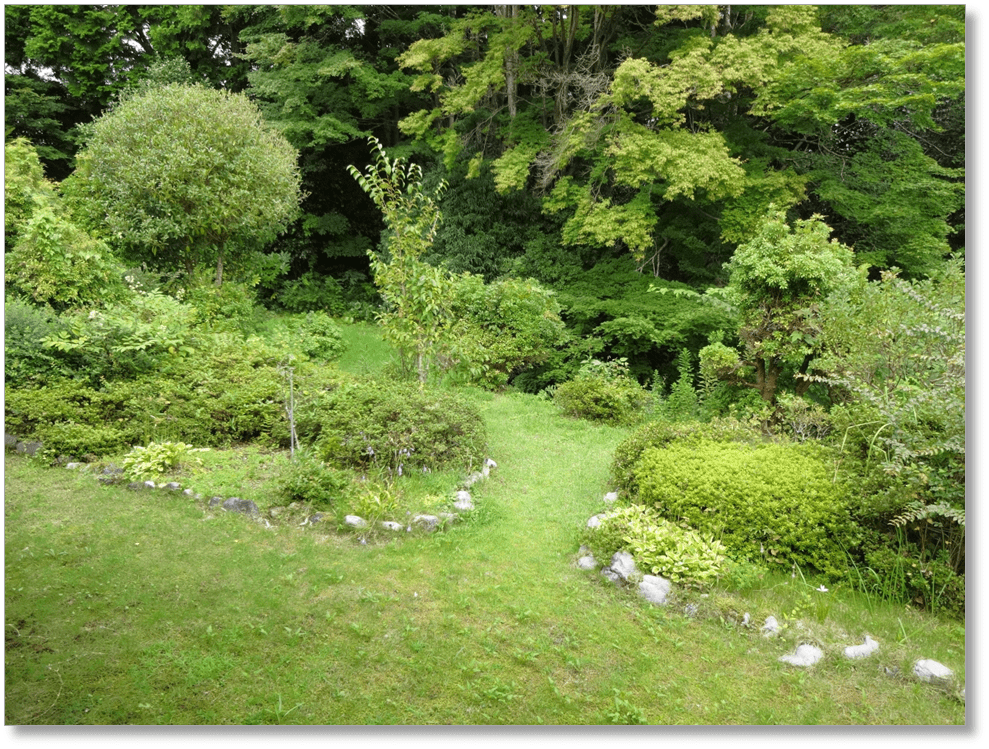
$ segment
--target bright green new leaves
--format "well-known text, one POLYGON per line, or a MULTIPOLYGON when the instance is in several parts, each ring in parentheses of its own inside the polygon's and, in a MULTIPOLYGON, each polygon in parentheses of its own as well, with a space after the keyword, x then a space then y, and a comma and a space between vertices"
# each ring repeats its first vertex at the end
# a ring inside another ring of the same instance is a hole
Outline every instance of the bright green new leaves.
POLYGON ((221 285, 224 259, 239 260, 270 241, 296 217, 301 197, 297 153, 285 138, 264 123, 256 106, 242 94, 171 84, 127 99, 94 123, 74 179, 73 192, 83 201, 97 207, 109 238, 127 249, 137 258, 165 268, 183 267, 190 273, 200 264, 215 263, 217 285, 221 285))

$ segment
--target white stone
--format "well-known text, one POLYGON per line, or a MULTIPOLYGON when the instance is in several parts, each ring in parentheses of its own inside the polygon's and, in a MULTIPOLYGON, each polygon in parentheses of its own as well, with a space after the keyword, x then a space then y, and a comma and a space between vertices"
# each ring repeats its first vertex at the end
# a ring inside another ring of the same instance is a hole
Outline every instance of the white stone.
POLYGON ((771 637, 777 635, 780 630, 779 624, 775 617, 768 616, 761 630, 764 637, 771 637))
POLYGON ((618 499, 618 492, 609 492, 604 495, 604 501, 607 503, 615 503, 618 499))
POLYGON ((638 589, 641 596, 652 603, 659 605, 665 605, 667 597, 671 589, 671 582, 664 578, 653 575, 644 575, 642 580, 639 585, 638 589))
POLYGON ((798 646, 794 654, 782 656, 777 660, 793 665, 804 667, 810 666, 816 664, 823 656, 823 652, 818 648, 812 645, 804 644, 798 646))
POLYGON ((640 577, 640 573, 631 554, 624 551, 619 551, 614 554, 611 560, 610 567, 617 575, 627 582, 631 581, 631 579, 640 577))
POLYGON ((363 528, 367 526, 367 522, 362 518, 358 516, 352 515, 347 515, 344 520, 345 524, 352 527, 359 528, 363 528))
POLYGON ((80 467, 81 463, 77 462, 71 462, 65 465, 66 469, 73 470, 74 470, 80 467))
POLYGON ((485 460, 485 467, 492 469, 498 468, 496 462, 489 458, 485 460))
POLYGON ((422 514, 412 517, 412 523, 423 527, 428 530, 432 530, 436 528, 440 520, 438 516, 425 514, 422 514))
POLYGON ((742 627, 749 627, 750 623, 750 615, 747 611, 743 616, 741 623, 742 627))
POLYGON ((577 561, 577 567, 583 570, 592 570, 597 568, 597 562, 593 555, 586 555, 580 557, 577 561))
POLYGON ((622 578, 609 567, 604 567, 601 571, 602 576, 604 576, 612 582, 616 584, 621 584, 622 578))
POLYGON ((845 657, 849 659, 858 659, 868 657, 879 650, 879 643, 874 640, 866 634, 864 644, 855 646, 849 646, 845 648, 844 653, 845 657))
POLYGON ((952 670, 937 661, 926 659, 916 661, 913 669, 915 675, 924 682, 931 682, 950 679, 954 675, 952 670))
POLYGON ((456 499, 454 506, 457 510, 466 511, 473 510, 475 506, 472 500, 470 493, 466 491, 457 491, 456 499))
POLYGON ((596 528, 600 526, 602 520, 610 516, 603 513, 594 516, 589 519, 587 523, 587 528, 596 528))
POLYGON ((397 532, 402 530, 404 526, 399 523, 392 521, 382 521, 380 525, 387 530, 393 531, 397 532))

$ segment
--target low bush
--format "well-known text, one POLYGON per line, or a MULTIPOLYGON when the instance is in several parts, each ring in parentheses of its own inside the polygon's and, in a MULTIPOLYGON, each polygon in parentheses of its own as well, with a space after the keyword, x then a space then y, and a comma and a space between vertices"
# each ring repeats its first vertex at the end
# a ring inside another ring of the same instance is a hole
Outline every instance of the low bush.
POLYGON ((296 452, 295 457, 279 474, 275 487, 275 494, 286 505, 295 502, 305 502, 314 509, 331 510, 336 508, 351 489, 351 479, 346 473, 326 465, 308 451, 296 452))
POLYGON ((618 551, 624 550, 632 555, 640 569, 648 573, 662 576, 676 583, 711 585, 724 570, 725 550, 721 543, 712 537, 705 537, 688 528, 681 527, 661 517, 655 509, 640 505, 631 505, 616 510, 603 519, 597 528, 587 529, 584 534, 584 541, 595 557, 606 563, 618 551))
POLYGON ((643 424, 617 446, 611 466, 611 478, 617 489, 628 496, 634 496, 638 491, 638 481, 636 465, 645 451, 650 448, 661 448, 677 442, 692 441, 706 439, 718 442, 738 442, 748 444, 762 444, 766 438, 759 432, 748 425, 733 419, 715 419, 709 423, 654 421, 643 424))
POLYGON ((624 360, 601 362, 593 359, 585 362, 576 378, 556 386, 553 396, 554 402, 565 415, 612 424, 630 424, 640 417, 643 408, 648 401, 649 395, 635 380, 628 376, 624 360))
POLYGON ((64 326, 56 314, 48 308, 34 306, 18 299, 7 296, 4 309, 5 382, 18 387, 41 385, 54 379, 69 378, 78 370, 71 361, 43 345, 42 341, 48 336, 56 336, 64 326))
POLYGON ((119 453, 126 448, 127 443, 126 434, 121 430, 113 427, 67 422, 59 422, 39 425, 34 431, 32 436, 44 445, 44 455, 53 461, 59 457, 64 456, 75 459, 82 459, 88 456, 102 457, 119 453))
MULTIPOLYGON (((122 467, 127 474, 136 479, 145 479, 155 476, 159 476, 177 467, 195 453, 201 452, 207 448, 195 448, 191 445, 180 442, 152 442, 146 446, 135 446, 122 460, 122 467)), ((191 459, 200 465, 202 461, 198 458, 191 459)))
POLYGON ((640 502, 656 508, 664 517, 688 524, 699 531, 719 536, 732 553, 748 559, 813 568, 831 577, 845 577, 849 560, 845 550, 858 549, 863 534, 852 518, 848 490, 836 480, 833 464, 825 450, 812 445, 749 445, 700 439, 645 449, 635 468, 640 502))
POLYGON ((340 467, 377 468, 398 475, 411 471, 426 471, 446 467, 470 468, 480 466, 488 446, 482 417, 476 408, 459 395, 426 389, 408 383, 364 381, 345 385, 321 398, 315 412, 299 421, 299 435, 303 442, 315 440, 321 459, 340 467))

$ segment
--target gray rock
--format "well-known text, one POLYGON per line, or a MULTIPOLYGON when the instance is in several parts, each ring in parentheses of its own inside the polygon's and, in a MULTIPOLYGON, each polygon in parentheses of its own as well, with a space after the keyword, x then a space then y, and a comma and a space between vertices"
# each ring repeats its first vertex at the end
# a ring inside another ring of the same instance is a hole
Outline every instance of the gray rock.
POLYGON ((750 615, 748 612, 744 612, 743 618, 741 622, 741 626, 746 627, 746 628, 750 626, 750 615))
POLYGON ((352 515, 347 515, 344 519, 345 525, 356 528, 363 528, 367 526, 367 522, 362 518, 358 516, 352 515))
POLYGON ((181 490, 181 485, 176 482, 170 482, 163 484, 160 488, 166 489, 170 491, 177 491, 181 490))
POLYGON ((641 575, 631 554, 623 551, 619 551, 614 554, 611 560, 610 567, 623 581, 628 582, 635 580, 641 579, 641 575))
POLYGON ((929 682, 946 681, 953 677, 953 671, 942 664, 936 661, 928 659, 923 659, 915 662, 913 669, 914 674, 922 681, 929 682))
POLYGON ((127 489, 132 490, 143 490, 147 488, 143 482, 131 482, 127 485, 127 489))
POLYGON ((868 657, 879 650, 879 643, 874 640, 866 634, 864 643, 861 645, 845 647, 844 656, 849 659, 858 659, 868 657))
POLYGON ((402 530, 403 526, 399 523, 392 521, 383 521, 379 525, 389 531, 398 532, 402 530))
POLYGON ((485 467, 489 469, 495 469, 498 467, 496 462, 489 458, 485 460, 485 467))
POLYGON ((324 513, 316 513, 308 518, 308 525, 314 525, 321 522, 325 516, 324 513))
POLYGON ((781 656, 778 660, 795 666, 806 667, 816 664, 823 656, 823 652, 818 648, 812 645, 806 644, 801 644, 792 655, 781 656))
POLYGON ((155 489, 156 487, 155 483, 150 480, 146 480, 148 481, 143 482, 143 486, 148 489, 155 489))
POLYGON ((123 469, 120 468, 114 464, 110 463, 102 469, 101 474, 111 476, 118 476, 124 473, 123 469))
POLYGON ((77 469, 84 464, 78 462, 70 462, 65 465, 65 469, 73 470, 77 469))
POLYGON ((593 555, 586 555, 579 558, 576 563, 578 568, 585 570, 593 570, 597 568, 598 564, 593 555))
POLYGON ((617 501, 619 497, 617 492, 609 492, 604 495, 604 502, 609 504, 613 503, 617 501))
POLYGON ((413 517, 412 519, 412 523, 429 531, 435 530, 439 524, 440 520, 438 516, 426 514, 421 514, 413 517))
POLYGON ((26 454, 30 456, 34 456, 43 448, 43 444, 41 442, 32 441, 28 442, 17 442, 15 448, 18 453, 26 454))
POLYGON ((778 635, 780 630, 779 624, 775 617, 768 616, 761 630, 763 637, 772 637, 778 635))
POLYGON ((5 449, 11 450, 15 450, 19 441, 19 439, 15 436, 5 432, 5 449))
POLYGON ((249 515, 253 517, 258 517, 260 513, 256 505, 253 501, 241 499, 242 498, 232 497, 223 502, 222 507, 224 510, 249 515))
POLYGON ((195 497, 195 492, 191 489, 186 489, 184 490, 183 491, 183 495, 191 497, 195 497))
POLYGON ((208 507, 212 508, 223 504, 225 498, 217 496, 213 496, 215 497, 211 497, 208 503, 208 507))
POLYGON ((587 528, 595 528, 600 526, 602 520, 610 516, 606 513, 601 513, 590 518, 587 523, 587 528))
POLYGON ((665 605, 672 586, 671 581, 659 576, 651 575, 644 575, 639 585, 638 589, 641 596, 651 603, 658 605, 665 605))
POLYGON ((465 487, 470 487, 477 482, 482 480, 486 477, 483 473, 479 472, 474 472, 467 476, 463 483, 465 487))

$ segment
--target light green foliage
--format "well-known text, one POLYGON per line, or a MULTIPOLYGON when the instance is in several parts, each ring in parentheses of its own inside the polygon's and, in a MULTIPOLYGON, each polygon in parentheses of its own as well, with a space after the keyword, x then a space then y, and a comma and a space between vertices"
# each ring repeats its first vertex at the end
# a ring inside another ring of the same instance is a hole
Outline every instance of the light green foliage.
POLYGON ((53 185, 46 179, 35 148, 25 138, 18 138, 4 143, 4 209, 5 251, 9 251, 16 243, 18 234, 37 208, 44 206, 53 207, 57 204, 57 195, 53 185))
MULTIPOLYGON (((677 368, 679 375, 677 381, 673 384, 667 397, 658 399, 657 410, 659 415, 663 418, 670 421, 698 421, 700 414, 701 403, 694 382, 694 376, 691 353, 685 349, 677 356, 677 368)), ((654 393, 654 397, 660 394, 654 393)))
POLYGON ((960 266, 953 262, 936 279, 908 282, 889 272, 878 282, 868 282, 863 275, 841 295, 833 295, 821 311, 826 351, 815 367, 823 374, 812 379, 825 381, 835 389, 840 401, 830 415, 846 452, 861 461, 870 514, 885 521, 905 510, 919 511, 928 506, 933 512, 922 522, 909 525, 935 531, 928 546, 931 553, 947 546, 956 569, 961 569, 964 556, 964 517, 932 510, 942 504, 961 512, 965 509, 966 403, 966 375, 965 282, 960 266))
POLYGON ((388 257, 369 252, 375 281, 388 307, 378 317, 387 339, 407 357, 412 357, 420 385, 428 379, 431 362, 448 340, 447 331, 451 322, 450 304, 452 283, 447 271, 429 265, 420 258, 433 242, 442 215, 436 203, 445 185, 441 184, 433 194, 427 194, 421 185, 422 171, 418 165, 407 164, 400 159, 390 160, 379 141, 372 138, 376 163, 364 173, 350 165, 350 173, 381 210, 390 233, 388 239, 388 257))
MULTIPOLYGON (((740 321, 739 337, 744 345, 743 363, 754 369, 755 382, 751 384, 766 402, 775 403, 781 376, 786 366, 806 372, 810 360, 820 349, 817 306, 829 293, 851 282, 852 250, 834 240, 829 240, 830 229, 818 216, 794 222, 792 229, 782 211, 773 210, 766 218, 756 236, 738 248, 726 267, 730 274, 728 298, 735 305, 740 321)), ((706 352, 707 372, 738 373, 738 367, 721 347, 716 347, 706 352)), ((806 383, 797 384, 798 395, 806 390, 806 383)))
POLYGON ((518 372, 546 361, 555 346, 563 340, 565 328, 560 318, 560 307, 552 292, 533 281, 507 278, 486 285, 480 276, 465 274, 454 279, 453 317, 456 321, 451 328, 450 363, 453 372, 459 379, 491 388, 503 388, 518 372))
POLYGON ((653 448, 663 448, 676 443, 690 444, 699 440, 708 440, 720 442, 736 442, 744 444, 761 444, 764 440, 764 436, 750 425, 731 418, 715 418, 709 423, 689 422, 651 421, 639 427, 620 443, 615 450, 610 472, 614 485, 627 496, 635 496, 639 490, 636 466, 646 450, 653 448))
POLYGON ((648 399, 648 394, 628 373, 627 361, 621 359, 604 362, 594 359, 585 360, 575 378, 557 386, 553 392, 553 400, 563 413, 574 417, 614 424, 630 424, 639 418, 648 399))
POLYGON ((197 465, 202 465, 202 460, 194 454, 205 451, 209 448, 195 448, 190 444, 179 442, 152 442, 145 446, 136 446, 126 455, 122 458, 121 463, 125 473, 135 479, 146 479, 161 475, 178 467, 184 463, 191 462, 197 465))
POLYGON ((311 413, 299 416, 299 435, 303 443, 315 444, 319 457, 332 465, 389 471, 391 477, 448 467, 467 469, 479 467, 487 449, 487 440, 483 420, 475 407, 458 395, 420 388, 413 384, 366 380, 345 385, 320 397, 311 413))
POLYGON ((845 575, 847 565, 846 550, 857 549, 861 533, 852 518, 851 499, 847 488, 837 481, 832 460, 824 450, 811 445, 766 444, 757 446, 701 440, 645 449, 634 470, 639 486, 638 501, 655 508, 665 517, 718 537, 734 553, 753 560, 762 558, 779 565, 809 567, 836 578, 845 575))
POLYGON ((211 264, 216 267, 216 286, 222 283, 224 262, 237 264, 268 243, 296 217, 301 196, 297 152, 283 137, 264 123, 256 106, 243 95, 196 86, 170 84, 125 98, 91 126, 76 174, 69 180, 72 197, 94 221, 98 217, 108 239, 128 250, 137 259, 171 270, 182 269, 190 273, 198 266, 211 264))
POLYGON ((36 209, 19 233, 17 244, 5 257, 5 279, 8 286, 38 304, 48 304, 58 309, 75 308, 111 302, 124 296, 125 288, 122 280, 123 268, 110 252, 106 244, 92 237, 69 220, 64 214, 46 206, 36 209))

